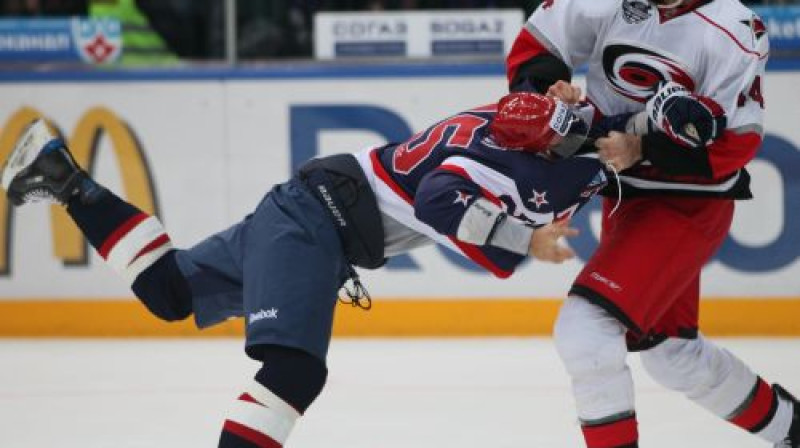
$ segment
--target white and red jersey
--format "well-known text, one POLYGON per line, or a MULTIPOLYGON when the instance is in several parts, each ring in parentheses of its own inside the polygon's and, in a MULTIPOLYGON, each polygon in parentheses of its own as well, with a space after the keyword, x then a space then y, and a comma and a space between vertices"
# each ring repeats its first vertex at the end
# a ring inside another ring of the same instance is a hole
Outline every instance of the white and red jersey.
POLYGON ((724 109, 727 119, 727 128, 724 135, 707 148, 713 179, 670 176, 645 163, 626 172, 621 178, 626 189, 723 195, 748 180, 743 168, 755 155, 763 137, 763 77, 769 46, 763 21, 737 0, 702 0, 688 3, 686 7, 661 10, 647 0, 546 0, 531 16, 517 39, 508 58, 509 77, 513 77, 520 65, 538 54, 549 53, 560 59, 571 69, 587 64, 587 98, 604 117, 642 111, 660 81, 676 81, 696 94, 712 98, 724 109))

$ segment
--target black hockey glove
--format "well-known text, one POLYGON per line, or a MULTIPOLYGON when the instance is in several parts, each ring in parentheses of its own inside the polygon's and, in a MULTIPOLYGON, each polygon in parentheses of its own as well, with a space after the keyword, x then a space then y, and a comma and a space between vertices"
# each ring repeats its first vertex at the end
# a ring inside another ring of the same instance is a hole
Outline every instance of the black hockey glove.
MULTIPOLYGON (((693 94, 680 84, 673 82, 666 82, 661 85, 655 95, 647 101, 646 108, 647 123, 650 130, 661 131, 673 141, 684 147, 693 148, 709 146, 715 140, 721 136, 726 127, 726 119, 723 108, 709 97, 699 96, 693 94)), ((650 133, 638 129, 636 133, 650 133)))

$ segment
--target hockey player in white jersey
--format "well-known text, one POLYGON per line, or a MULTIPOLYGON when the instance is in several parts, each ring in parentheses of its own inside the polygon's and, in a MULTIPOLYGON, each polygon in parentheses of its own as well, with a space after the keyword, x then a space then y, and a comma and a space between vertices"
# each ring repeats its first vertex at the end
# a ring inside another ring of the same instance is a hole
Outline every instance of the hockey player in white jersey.
POLYGON ((780 386, 767 383, 736 357, 704 338, 697 325, 701 269, 721 244, 730 228, 735 200, 751 198, 746 164, 754 157, 763 139, 763 77, 769 46, 763 21, 737 0, 545 0, 529 18, 507 58, 510 90, 549 92, 560 97, 574 95, 576 89, 568 84, 575 69, 587 64, 586 99, 596 107, 595 121, 607 123, 608 135, 596 141, 602 159, 620 172, 621 202, 613 183, 606 189, 601 244, 574 283, 557 320, 553 338, 572 381, 573 393, 586 445, 591 448, 629 448, 639 446, 633 384, 626 360, 627 351, 640 351, 644 367, 657 382, 679 392, 712 413, 780 447, 800 447, 800 404, 780 386))

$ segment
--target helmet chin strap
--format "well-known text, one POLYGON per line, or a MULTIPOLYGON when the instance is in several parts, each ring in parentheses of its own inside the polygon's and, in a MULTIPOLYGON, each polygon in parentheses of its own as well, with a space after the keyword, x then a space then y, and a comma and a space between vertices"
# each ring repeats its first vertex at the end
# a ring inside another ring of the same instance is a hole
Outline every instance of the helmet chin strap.
POLYGON ((657 2, 653 2, 659 10, 660 9, 668 9, 673 8, 679 6, 682 2, 683 4, 684 0, 676 0, 672 2, 667 4, 662 4, 657 2))

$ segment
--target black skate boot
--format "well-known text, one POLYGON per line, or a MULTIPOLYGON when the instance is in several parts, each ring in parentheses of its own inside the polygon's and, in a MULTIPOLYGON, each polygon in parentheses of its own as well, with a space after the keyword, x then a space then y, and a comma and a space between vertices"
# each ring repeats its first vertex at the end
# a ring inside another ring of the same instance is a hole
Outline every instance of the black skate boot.
POLYGON ((793 408, 793 419, 788 434, 784 440, 774 445, 774 448, 800 448, 800 401, 778 384, 773 384, 773 388, 780 397, 784 399, 792 402, 793 408))
POLYGON ((78 166, 63 142, 51 132, 44 120, 38 119, 28 127, 10 155, 2 169, 2 184, 10 201, 17 206, 30 202, 47 201, 65 204, 79 189, 82 182, 87 176, 78 166))

